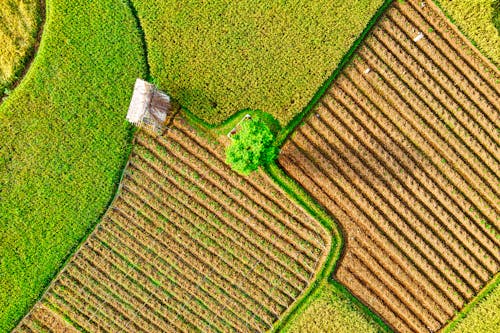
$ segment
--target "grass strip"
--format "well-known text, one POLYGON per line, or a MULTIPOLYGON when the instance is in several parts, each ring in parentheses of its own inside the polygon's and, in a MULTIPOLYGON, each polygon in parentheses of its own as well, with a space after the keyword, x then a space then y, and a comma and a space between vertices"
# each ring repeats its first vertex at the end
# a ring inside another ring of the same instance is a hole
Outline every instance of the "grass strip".
POLYGON ((366 306, 356 298, 344 287, 332 278, 333 273, 342 253, 343 243, 343 238, 340 227, 335 223, 329 215, 302 187, 287 175, 277 164, 274 163, 266 167, 265 171, 290 197, 294 201, 308 212, 312 216, 320 222, 323 226, 332 236, 331 247, 324 264, 322 268, 316 275, 314 280, 295 302, 287 310, 273 326, 271 331, 275 332, 282 331, 286 332, 297 318, 306 311, 309 306, 319 297, 323 289, 329 286, 334 288, 346 298, 371 321, 377 324, 377 330, 384 332, 391 332, 389 326, 384 322, 366 306))

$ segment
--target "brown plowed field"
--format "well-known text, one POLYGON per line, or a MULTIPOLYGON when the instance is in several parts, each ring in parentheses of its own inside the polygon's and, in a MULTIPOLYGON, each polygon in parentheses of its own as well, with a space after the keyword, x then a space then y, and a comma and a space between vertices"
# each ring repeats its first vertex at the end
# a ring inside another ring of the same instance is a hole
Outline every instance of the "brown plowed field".
POLYGON ((52 318, 64 318, 88 332, 236 332, 261 332, 267 330, 304 290, 321 266, 330 247, 326 232, 318 223, 297 206, 262 172, 243 179, 224 163, 222 146, 196 133, 179 115, 165 135, 157 138, 138 131, 135 147, 125 173, 118 196, 100 224, 56 279, 33 311, 18 326, 18 331, 59 331, 52 318), (36 315, 42 306, 46 315, 36 315))
POLYGON ((399 332, 416 332, 437 331, 480 290, 499 269, 500 261, 499 204, 500 76, 497 70, 469 46, 429 0, 423 8, 420 1, 413 0, 403 3, 395 2, 360 48, 354 58, 323 97, 316 109, 287 142, 280 153, 279 164, 333 215, 342 227, 347 242, 344 255, 334 276, 399 332), (414 38, 421 32, 425 36, 415 43, 414 38))

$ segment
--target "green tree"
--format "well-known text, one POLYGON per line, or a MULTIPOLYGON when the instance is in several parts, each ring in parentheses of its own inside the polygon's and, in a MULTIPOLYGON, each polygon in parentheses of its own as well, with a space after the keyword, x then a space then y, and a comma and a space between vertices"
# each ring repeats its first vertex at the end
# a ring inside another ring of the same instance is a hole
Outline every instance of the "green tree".
POLYGON ((226 161, 234 170, 243 175, 247 175, 256 170, 259 166, 268 164, 276 158, 277 154, 277 148, 272 145, 274 140, 274 135, 266 124, 258 119, 254 118, 252 119, 244 120, 241 124, 236 134, 233 135, 231 144, 226 148, 226 161))

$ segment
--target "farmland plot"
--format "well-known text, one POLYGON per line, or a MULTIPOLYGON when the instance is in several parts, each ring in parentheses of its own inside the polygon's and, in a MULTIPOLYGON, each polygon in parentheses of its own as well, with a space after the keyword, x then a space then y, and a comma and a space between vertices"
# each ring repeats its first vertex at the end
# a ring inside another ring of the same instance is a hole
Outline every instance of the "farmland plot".
MULTIPOLYGON (((252 332, 267 330, 304 290, 324 261, 330 242, 319 224, 286 197, 263 172, 247 178, 240 177, 224 163, 222 147, 202 137, 178 117, 164 136, 154 138, 142 131, 137 134, 135 147, 125 173, 119 194, 101 223, 54 282, 38 305, 53 311, 45 317, 64 317, 88 332, 157 332, 161 331, 252 332)), ((43 318, 32 313, 18 325, 18 331, 50 326, 43 318)))
POLYGON ((353 60, 321 100, 315 111, 283 147, 278 163, 314 196, 341 224, 346 238, 345 254, 334 276, 399 332, 437 331, 482 288, 500 268, 499 173, 500 75, 493 65, 485 62, 450 26, 448 22, 431 3, 422 7, 421 1, 408 1, 404 3, 395 2, 358 51, 353 60))

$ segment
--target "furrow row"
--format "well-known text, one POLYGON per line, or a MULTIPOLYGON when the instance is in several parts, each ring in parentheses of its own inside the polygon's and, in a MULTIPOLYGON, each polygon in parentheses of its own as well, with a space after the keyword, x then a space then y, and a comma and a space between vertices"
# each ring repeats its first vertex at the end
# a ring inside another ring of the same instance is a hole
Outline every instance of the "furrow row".
MULTIPOLYGON (((423 234, 430 232, 434 233, 451 246, 453 252, 464 258, 468 265, 475 266, 479 264, 477 270, 482 278, 488 277, 490 273, 474 255, 476 248, 472 246, 469 252, 465 246, 470 246, 468 239, 463 236, 463 230, 460 230, 459 239, 455 239, 456 235, 451 232, 448 225, 451 217, 442 205, 437 209, 429 204, 429 197, 424 194, 419 194, 421 188, 417 180, 409 174, 407 169, 403 167, 395 160, 384 165, 382 161, 387 160, 388 153, 386 149, 395 143, 391 142, 380 144, 375 137, 367 133, 364 125, 369 124, 369 121, 358 122, 354 117, 354 113, 347 113, 343 106, 339 105, 335 107, 340 116, 335 116, 329 111, 320 112, 323 122, 318 119, 312 119, 311 124, 325 137, 329 137, 329 131, 333 131, 334 127, 337 133, 350 143, 351 153, 346 159, 359 166, 358 173, 366 173, 365 179, 377 188, 381 188, 381 193, 397 206, 401 206, 398 210, 409 218, 413 224, 424 228, 423 234), (374 147, 378 149, 380 155, 376 157, 376 151, 374 147), (432 222, 425 225, 420 220, 432 222), (337 128, 345 127, 344 131, 338 131, 337 128), (418 196, 423 200, 415 200, 418 196), (362 142, 365 146, 358 146, 362 142)), ((355 112, 357 117, 363 112, 355 112)))
MULTIPOLYGON (((294 235, 294 242, 316 252, 313 255, 317 255, 325 245, 324 239, 320 235, 312 226, 305 223, 311 219, 302 212, 303 221, 293 217, 293 214, 283 208, 279 202, 288 202, 291 207, 290 201, 277 191, 272 192, 278 197, 271 196, 262 191, 270 191, 267 189, 262 189, 252 183, 253 177, 248 179, 243 179, 233 171, 230 168, 219 156, 205 152, 207 155, 202 158, 203 154, 199 151, 204 148, 197 142, 180 129, 176 129, 172 131, 168 141, 164 138, 158 141, 164 148, 168 145, 179 146, 190 154, 189 157, 195 159, 194 163, 200 171, 204 172, 206 176, 210 178, 212 182, 219 185, 228 194, 243 204, 249 204, 250 208, 257 209, 263 214, 267 215, 272 220, 276 220, 281 223, 286 234, 294 235)), ((268 179, 260 183, 264 184, 266 183, 274 187, 273 183, 268 179)))
MULTIPOLYGON (((150 179, 158 184, 163 189, 170 193, 176 193, 176 197, 170 196, 166 197, 168 203, 178 208, 182 205, 187 208, 181 213, 189 215, 194 214, 205 222, 198 225, 201 228, 208 234, 211 229, 214 230, 213 237, 219 237, 227 240, 228 247, 232 247, 236 252, 240 247, 242 252, 238 252, 239 258, 255 268, 258 273, 268 276, 269 281, 273 281, 277 276, 283 283, 284 287, 291 295, 295 295, 294 288, 301 289, 305 286, 306 281, 296 276, 278 261, 274 256, 270 255, 261 249, 258 244, 253 244, 252 235, 247 235, 239 231, 231 222, 239 222, 234 219, 228 219, 216 211, 211 211, 206 202, 207 195, 199 190, 191 193, 195 195, 202 194, 201 198, 190 196, 183 188, 175 186, 159 173, 157 169, 144 160, 135 160, 132 164, 131 172, 141 172, 150 179)), ((223 244, 227 242, 220 240, 223 244)))
MULTIPOLYGON (((160 204, 156 205, 155 198, 152 198, 150 193, 147 188, 147 181, 140 181, 141 185, 138 183, 133 184, 129 181, 126 190, 129 190, 139 197, 157 212, 164 217, 169 217, 169 221, 174 224, 180 229, 169 229, 179 231, 183 234, 182 239, 190 237, 212 254, 224 262, 226 267, 239 272, 244 273, 248 282, 262 291, 267 290, 271 290, 270 294, 274 297, 274 301, 281 306, 285 306, 291 301, 289 296, 285 293, 269 284, 270 283, 259 274, 253 270, 253 266, 246 265, 238 258, 231 254, 223 248, 219 246, 210 238, 204 236, 193 230, 193 226, 181 226, 191 223, 178 213, 172 210, 170 211, 160 204)), ((156 219, 152 215, 151 220, 156 219)), ((163 227, 168 231, 168 227, 163 227)), ((197 246, 193 242, 193 246, 197 246)))
MULTIPOLYGON (((139 294, 149 302, 156 300, 161 304, 157 310, 166 315, 171 311, 173 317, 178 316, 178 321, 172 320, 179 327, 185 327, 191 329, 202 329, 208 332, 215 332, 219 331, 214 324, 219 318, 213 316, 202 302, 196 300, 191 294, 187 293, 179 286, 177 282, 169 279, 162 279, 160 284, 158 275, 160 274, 155 270, 144 271, 149 268, 144 265, 144 258, 139 256, 127 257, 116 251, 124 250, 128 248, 113 249, 103 238, 95 237, 88 245, 91 250, 86 252, 96 260, 100 258, 105 258, 104 264, 112 267, 116 274, 114 277, 122 284, 131 290, 139 294)), ((124 252, 126 253, 138 255, 136 252, 124 252)), ((106 238, 104 232, 101 237, 106 238)), ((106 222, 110 225, 110 220, 106 222)))
MULTIPOLYGON (((386 35, 379 36, 375 34, 374 37, 367 40, 367 44, 373 50, 378 53, 384 63, 388 63, 392 74, 388 81, 398 81, 402 92, 417 91, 421 98, 405 98, 405 100, 414 101, 424 100, 430 105, 435 104, 439 104, 439 100, 434 97, 431 92, 437 89, 436 83, 429 78, 426 84, 430 84, 431 88, 426 88, 423 82, 417 78, 424 75, 423 71, 417 71, 414 66, 417 66, 410 60, 406 59, 404 64, 397 58, 401 57, 405 58, 404 53, 401 49, 391 49, 392 45, 387 45, 386 35), (412 75, 405 74, 408 69, 412 75)), ((467 164, 454 146, 448 145, 442 137, 428 126, 423 116, 412 112, 408 116, 405 120, 416 125, 420 129, 419 133, 425 137, 427 141, 433 145, 438 152, 438 157, 441 156, 447 160, 465 180, 474 185, 476 190, 491 204, 496 198, 495 189, 498 185, 490 184, 482 175, 481 168, 476 168, 475 173, 471 168, 476 164, 467 164), (490 185, 494 185, 493 189, 490 185)), ((414 111, 420 111, 420 108, 415 108, 414 111)), ((400 115, 407 115, 406 113, 400 115)))
POLYGON ((325 179, 320 173, 311 161, 290 143, 286 145, 287 151, 280 159, 283 163, 285 168, 296 178, 300 179, 304 186, 311 189, 315 188, 315 196, 324 206, 328 208, 337 219, 350 229, 353 224, 358 226, 373 239, 382 239, 385 244, 384 248, 407 261, 409 260, 412 264, 407 266, 415 266, 421 273, 425 272, 424 280, 436 286, 438 290, 438 296, 442 293, 456 306, 460 307, 465 301, 463 294, 455 292, 455 288, 449 278, 444 278, 433 263, 424 258, 424 256, 412 246, 412 241, 397 232, 388 220, 384 219, 380 222, 385 225, 374 223, 372 219, 362 213, 359 207, 348 200, 342 200, 342 198, 347 198, 346 193, 334 183, 325 179), (315 178, 307 178, 305 171, 308 170, 315 178), (337 200, 338 204, 333 205, 337 200))
MULTIPOLYGON (((218 196, 193 184, 194 183, 166 164, 165 160, 160 158, 150 158, 150 162, 160 171, 164 178, 167 178, 170 182, 175 183, 180 187, 188 187, 191 193, 195 193, 204 197, 211 210, 221 212, 225 219, 232 219, 242 232, 250 238, 256 238, 261 245, 265 245, 266 249, 279 259, 280 263, 285 266, 298 277, 306 281, 313 269, 306 266, 308 265, 296 260, 289 260, 292 258, 296 259, 299 253, 290 248, 285 245, 283 240, 276 238, 274 231, 264 224, 252 214, 245 209, 236 205, 234 201, 230 199, 224 203, 223 200, 228 198, 222 194, 218 196), (290 255, 290 250, 295 255, 290 255), (212 200, 206 200, 208 198, 212 200)), ((145 153, 139 146, 136 150, 145 153)), ((199 201, 203 201, 201 197, 199 201)))
MULTIPOLYGON (((408 90, 397 88, 398 79, 396 73, 378 72, 380 76, 388 81, 375 79, 377 78, 367 77, 367 79, 375 91, 372 95, 377 98, 379 92, 384 95, 387 100, 385 105, 389 105, 389 110, 397 110, 397 108, 401 108, 406 111, 404 118, 399 112, 392 112, 375 116, 380 119, 379 124, 390 133, 398 136, 401 143, 409 147, 408 151, 414 155, 420 150, 426 156, 411 156, 416 160, 420 162, 426 168, 422 168, 422 172, 427 173, 432 173, 433 178, 442 183, 448 183, 452 186, 440 186, 448 191, 456 189, 451 197, 460 198, 457 200, 466 201, 471 201, 472 205, 477 207, 480 220, 482 215, 492 221, 496 221, 497 212, 484 199, 477 190, 473 188, 467 183, 467 179, 448 163, 448 161, 439 153, 435 143, 424 137, 429 135, 428 128, 423 126, 424 122, 420 117, 416 117, 413 113, 412 108, 406 106, 404 99, 400 94, 408 90), (447 174, 447 180, 443 178, 442 174, 447 174)), ((376 67, 382 66, 382 60, 370 48, 366 47, 361 50, 360 54, 367 63, 372 63, 376 67)), ((412 92, 407 99, 418 99, 412 92)), ((380 114, 374 107, 366 110, 380 114)))
MULTIPOLYGON (((203 167, 203 162, 197 161, 193 155, 179 153, 177 154, 172 150, 163 146, 167 150, 165 159, 159 156, 156 156, 171 169, 185 179, 192 182, 196 186, 207 189, 211 193, 220 200, 224 200, 223 204, 228 208, 239 207, 236 213, 246 216, 251 216, 251 212, 259 209, 259 205, 252 201, 248 200, 243 201, 233 197, 230 191, 224 190, 225 179, 221 178, 212 180, 211 169, 203 167), (187 161, 194 158, 194 162, 187 161)), ((264 210, 260 210, 260 216, 256 222, 266 227, 265 234, 275 234, 277 245, 291 257, 295 257, 302 261, 310 266, 314 265, 314 259, 318 253, 313 253, 314 246, 304 247, 300 248, 299 245, 303 239, 291 230, 287 230, 280 235, 279 229, 283 224, 264 210)), ((152 148, 148 142, 139 141, 140 144, 154 151, 158 149, 153 143, 152 148)), ((304 244, 310 245, 308 242, 304 244)), ((315 249, 320 252, 320 249, 315 249)))
POLYGON ((408 11, 408 16, 421 18, 422 27, 429 27, 447 43, 442 45, 442 49, 452 54, 457 58, 461 59, 486 81, 490 83, 490 86, 496 90, 500 95, 500 75, 493 68, 494 65, 487 63, 480 58, 476 51, 466 44, 465 37, 461 35, 459 31, 450 24, 442 12, 432 2, 423 8, 419 8, 415 3, 409 1, 407 6, 400 6, 400 9, 408 11))
POLYGON ((301 208, 293 204, 287 196, 282 191, 277 189, 273 181, 266 175, 260 172, 255 173, 255 177, 242 178, 229 168, 219 151, 203 151, 203 142, 199 142, 199 137, 192 136, 185 128, 179 127, 171 135, 175 140, 194 155, 204 160, 216 169, 223 171, 225 180, 231 184, 227 187, 229 192, 234 193, 236 192, 243 201, 249 198, 266 208, 277 216, 282 219, 285 226, 299 232, 304 239, 323 249, 328 242, 325 240, 324 235, 317 223, 312 223, 311 217, 304 212, 301 208))
MULTIPOLYGON (((461 58, 457 54, 442 38, 439 33, 435 33, 431 27, 423 42, 417 44, 425 53, 434 57, 437 61, 436 65, 453 78, 455 83, 461 87, 466 87, 461 89, 464 93, 477 94, 467 89, 476 88, 481 94, 478 100, 487 100, 497 107, 500 107, 499 102, 500 94, 486 81, 461 58), (446 62, 450 66, 443 66, 446 62)), ((411 6, 394 6, 394 9, 386 14, 397 23, 399 27, 414 36, 418 33, 418 26, 424 26, 428 25, 423 19, 420 14, 413 12, 411 6)), ((493 114, 491 115, 483 115, 479 118, 486 117, 497 117, 493 114)), ((498 121, 494 120, 495 124, 498 121)))
POLYGON ((172 251, 185 261, 195 267, 198 271, 217 283, 220 286, 227 286, 226 288, 232 292, 233 297, 237 297, 244 302, 252 302, 252 309, 258 309, 258 315, 273 318, 276 316, 276 311, 281 308, 269 298, 270 297, 257 290, 250 295, 246 292, 247 286, 241 280, 237 278, 239 274, 231 271, 231 275, 224 275, 223 272, 228 271, 222 267, 211 265, 211 261, 218 261, 214 258, 199 257, 195 251, 196 248, 190 247, 179 241, 178 233, 167 233, 163 231, 158 232, 158 226, 153 225, 150 219, 146 216, 139 217, 135 215, 134 210, 135 208, 125 201, 126 211, 119 210, 123 214, 130 214, 125 216, 128 220, 142 221, 140 226, 131 226, 124 224, 122 226, 132 232, 135 238, 145 238, 142 242, 146 243, 152 239, 157 239, 161 246, 159 249, 166 253, 172 251), (260 301, 264 301, 270 308, 262 307, 260 301), (150 230, 145 234, 143 228, 150 230))
MULTIPOLYGON (((332 95, 336 100, 325 98, 325 104, 330 108, 334 108, 339 115, 332 123, 331 119, 334 113, 326 112, 324 118, 332 130, 341 122, 353 128, 352 135, 348 136, 355 148, 361 141, 364 145, 363 150, 368 149, 366 160, 372 165, 379 167, 379 176, 390 184, 394 184, 394 191, 402 196, 412 206, 416 195, 421 201, 417 203, 417 208, 428 206, 422 209, 422 213, 438 230, 446 233, 452 227, 458 230, 453 232, 463 241, 461 245, 472 246, 471 253, 476 253, 478 248, 482 251, 488 252, 488 244, 492 249, 496 247, 487 235, 478 231, 470 217, 465 214, 462 209, 453 202, 451 197, 435 186, 435 179, 431 179, 425 171, 419 171, 415 161, 419 157, 418 150, 400 146, 398 142, 388 136, 403 136, 394 127, 390 128, 391 132, 382 130, 379 124, 384 122, 384 118, 380 113, 374 117, 363 111, 369 109, 370 105, 365 105, 364 109, 359 108, 342 90, 338 89, 332 95), (486 248, 481 248, 480 243, 473 242, 469 233, 465 233, 463 228, 459 222, 464 220, 469 221, 475 235, 485 244, 486 248), (379 158, 371 159, 372 155, 379 158), (386 172, 392 170, 392 174, 386 172)), ((496 271, 497 264, 480 258, 491 271, 496 271)), ((346 90, 356 90, 349 81, 346 90)), ((382 109, 393 111, 389 108, 382 109)), ((359 97, 358 101, 364 98, 359 97)))

